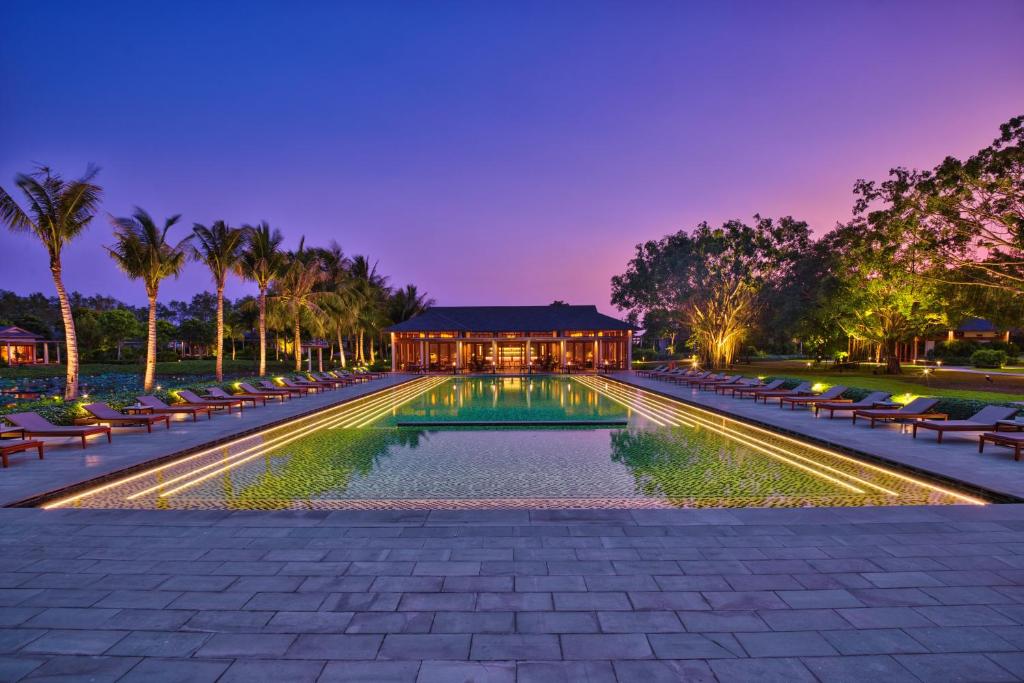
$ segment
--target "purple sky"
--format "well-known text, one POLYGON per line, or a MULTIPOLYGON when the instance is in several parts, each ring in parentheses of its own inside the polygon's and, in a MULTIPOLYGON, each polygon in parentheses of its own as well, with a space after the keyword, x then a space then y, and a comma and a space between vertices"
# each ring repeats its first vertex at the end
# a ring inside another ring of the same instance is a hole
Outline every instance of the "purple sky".
MULTIPOLYGON (((126 216, 136 204, 158 217, 182 212, 183 226, 223 218, 234 224, 267 220, 284 231, 292 247, 303 233, 312 244, 338 240, 347 253, 369 253, 398 286, 412 281, 443 304, 546 304, 555 298, 609 309, 609 280, 631 257, 634 244, 706 220, 793 214, 822 232, 849 216, 853 180, 884 176, 891 165, 932 166, 947 154, 967 155, 995 138, 998 124, 1024 110, 1024 4, 1020 0, 968 2, 617 2, 127 3, 16 0, 4 4, 0 25, 0 183, 10 190, 13 175, 42 162, 75 176, 91 161, 101 166, 105 214, 65 252, 67 287, 143 303, 142 285, 126 281, 100 247, 112 240, 105 212, 126 216)), ((33 239, 0 230, 0 288, 53 293, 43 250, 33 239)), ((160 299, 186 298, 207 285, 207 273, 191 264, 184 279, 165 283, 160 299)), ((236 279, 228 288, 232 297, 251 291, 236 279)))

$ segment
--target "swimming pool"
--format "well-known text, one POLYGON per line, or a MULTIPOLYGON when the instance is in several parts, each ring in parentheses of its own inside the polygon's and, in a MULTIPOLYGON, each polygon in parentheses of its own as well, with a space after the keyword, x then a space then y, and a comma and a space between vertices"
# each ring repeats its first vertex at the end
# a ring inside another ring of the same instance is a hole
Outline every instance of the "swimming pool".
POLYGON ((427 377, 422 377, 289 423, 47 503, 44 507, 171 509, 320 509, 778 507, 952 504, 981 503, 977 498, 836 452, 603 378, 591 376, 479 377, 427 377))

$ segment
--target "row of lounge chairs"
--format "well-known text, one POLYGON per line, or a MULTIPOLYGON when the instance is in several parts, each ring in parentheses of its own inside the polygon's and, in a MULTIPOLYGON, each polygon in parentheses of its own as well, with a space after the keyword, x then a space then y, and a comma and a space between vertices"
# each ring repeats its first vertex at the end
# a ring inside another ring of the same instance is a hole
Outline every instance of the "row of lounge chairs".
POLYGON ((201 396, 190 390, 174 391, 180 402, 169 404, 153 395, 138 396, 136 405, 128 407, 127 412, 120 412, 100 401, 82 406, 89 415, 88 424, 68 426, 55 425, 37 413, 13 413, 0 416, 13 427, 0 429, 0 434, 18 434, 19 438, 0 440, 0 457, 4 468, 8 467, 8 455, 35 449, 40 460, 44 458, 44 444, 38 437, 71 437, 80 439, 82 448, 86 447, 88 437, 105 434, 108 442, 112 442, 112 427, 145 427, 149 434, 155 425, 170 429, 171 417, 177 415, 191 416, 194 422, 204 415, 210 420, 215 411, 224 410, 229 414, 237 409, 240 413, 246 405, 266 405, 268 400, 284 401, 376 379, 385 373, 313 372, 303 376, 278 378, 276 382, 261 379, 255 387, 252 383, 239 382, 231 394, 219 387, 206 388, 206 396, 201 396))
POLYGON ((859 419, 866 421, 872 429, 877 422, 906 421, 912 423, 912 435, 915 440, 920 429, 936 432, 937 442, 941 444, 944 432, 982 432, 979 438, 979 452, 983 452, 985 443, 992 443, 1013 448, 1015 460, 1019 460, 1024 449, 1024 434, 998 431, 1000 424, 1010 420, 1019 410, 1013 407, 990 405, 964 420, 948 420, 948 414, 934 410, 940 399, 925 397, 916 398, 904 405, 891 401, 891 394, 880 391, 871 393, 857 401, 841 398, 848 388, 844 386, 833 386, 822 392, 814 392, 811 382, 803 382, 790 389, 783 389, 784 380, 774 380, 765 384, 759 379, 700 370, 662 367, 650 370, 638 371, 637 375, 739 398, 750 398, 767 404, 777 400, 780 408, 803 406, 813 409, 816 416, 827 410, 830 420, 837 412, 850 414, 852 425, 859 419))

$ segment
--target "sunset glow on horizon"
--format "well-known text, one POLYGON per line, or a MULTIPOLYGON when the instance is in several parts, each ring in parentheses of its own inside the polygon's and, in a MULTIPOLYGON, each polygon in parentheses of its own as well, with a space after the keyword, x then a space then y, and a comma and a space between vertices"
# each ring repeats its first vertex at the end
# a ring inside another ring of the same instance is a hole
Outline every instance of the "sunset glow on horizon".
MULTIPOLYGON (((43 163, 72 178, 95 162, 104 191, 103 214, 64 253, 67 289, 144 303, 143 287, 128 285, 102 248, 113 241, 107 215, 126 216, 139 205, 158 218, 181 212, 180 237, 196 222, 255 223, 264 219, 285 232, 288 247, 337 241, 347 254, 368 254, 397 287, 413 282, 442 305, 592 303, 610 314, 609 279, 623 270, 636 244, 705 221, 793 214, 822 234, 850 216, 856 178, 884 178, 891 166, 932 167, 948 154, 968 155, 996 138, 999 124, 1024 110, 1024 3, 993 2, 816 3, 423 3, 323 4, 300 9, 274 3, 79 4, 17 2, 6 6, 0 30, 0 75, 5 83, 0 184, 8 188, 15 174, 43 163)), ((54 293, 45 252, 35 238, 0 229, 4 290, 54 293)), ((208 287, 209 274, 190 263, 183 278, 162 285, 160 300, 186 299, 208 287)), ((231 298, 256 291, 236 278, 228 281, 231 298)))

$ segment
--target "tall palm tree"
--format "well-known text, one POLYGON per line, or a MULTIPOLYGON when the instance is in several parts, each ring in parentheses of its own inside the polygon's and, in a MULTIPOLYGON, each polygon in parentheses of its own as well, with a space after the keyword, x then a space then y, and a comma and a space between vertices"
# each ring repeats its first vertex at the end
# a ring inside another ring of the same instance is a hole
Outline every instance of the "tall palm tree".
POLYGON ((373 337, 383 318, 382 309, 384 300, 388 294, 387 277, 377 273, 377 262, 371 262, 368 256, 358 255, 352 258, 349 270, 351 280, 349 300, 354 309, 357 325, 356 361, 366 363, 365 340, 369 335, 370 355, 371 363, 375 358, 373 337))
POLYGON ((6 223, 12 231, 33 233, 43 244, 48 253, 50 268, 58 296, 65 337, 67 362, 65 396, 67 400, 76 397, 78 392, 79 361, 76 332, 71 308, 62 278, 62 250, 65 245, 84 231, 95 215, 101 196, 101 188, 93 182, 99 171, 97 167, 89 166, 83 176, 76 180, 67 181, 44 165, 32 174, 16 174, 15 183, 25 196, 29 207, 27 212, 0 186, 0 222, 6 223))
POLYGON ((215 374, 218 382, 223 381, 224 302, 224 288, 228 272, 239 272, 239 258, 245 233, 242 229, 229 227, 226 222, 219 220, 208 227, 197 223, 193 227, 194 242, 191 246, 193 258, 203 263, 210 269, 216 288, 217 307, 216 318, 216 361, 215 374))
POLYGON ((256 226, 245 226, 246 236, 240 259, 241 272, 244 277, 256 283, 259 289, 258 305, 259 357, 259 375, 263 377, 266 373, 266 313, 267 291, 271 283, 282 271, 286 258, 280 247, 283 240, 280 230, 272 229, 266 221, 256 226))
POLYGON ((318 289, 326 277, 321 260, 304 249, 304 240, 300 242, 298 251, 289 255, 288 263, 281 274, 273 283, 274 292, 270 298, 278 320, 287 321, 293 333, 293 352, 296 372, 301 370, 301 327, 304 319, 310 327, 318 327, 318 319, 325 317, 325 307, 335 298, 328 292, 323 292, 318 289))
POLYGON ((419 293, 417 286, 409 283, 405 288, 394 291, 389 301, 389 315, 391 322, 396 323, 402 322, 418 315, 435 304, 435 300, 429 297, 427 293, 419 293))
POLYGON ((115 245, 106 248, 119 267, 132 279, 141 279, 145 286, 148 302, 148 328, 146 360, 143 390, 148 393, 154 384, 157 352, 157 299, 160 281, 168 277, 179 277, 189 254, 190 235, 173 245, 167 241, 168 232, 180 219, 180 214, 166 218, 162 230, 147 212, 137 207, 131 218, 113 218, 115 245))
POLYGON ((334 295, 328 305, 330 313, 322 320, 326 333, 334 334, 338 346, 340 363, 343 368, 347 365, 344 344, 344 338, 355 331, 356 319, 350 299, 352 280, 349 273, 350 261, 336 241, 332 241, 328 247, 315 250, 321 261, 325 276, 321 289, 334 295))

